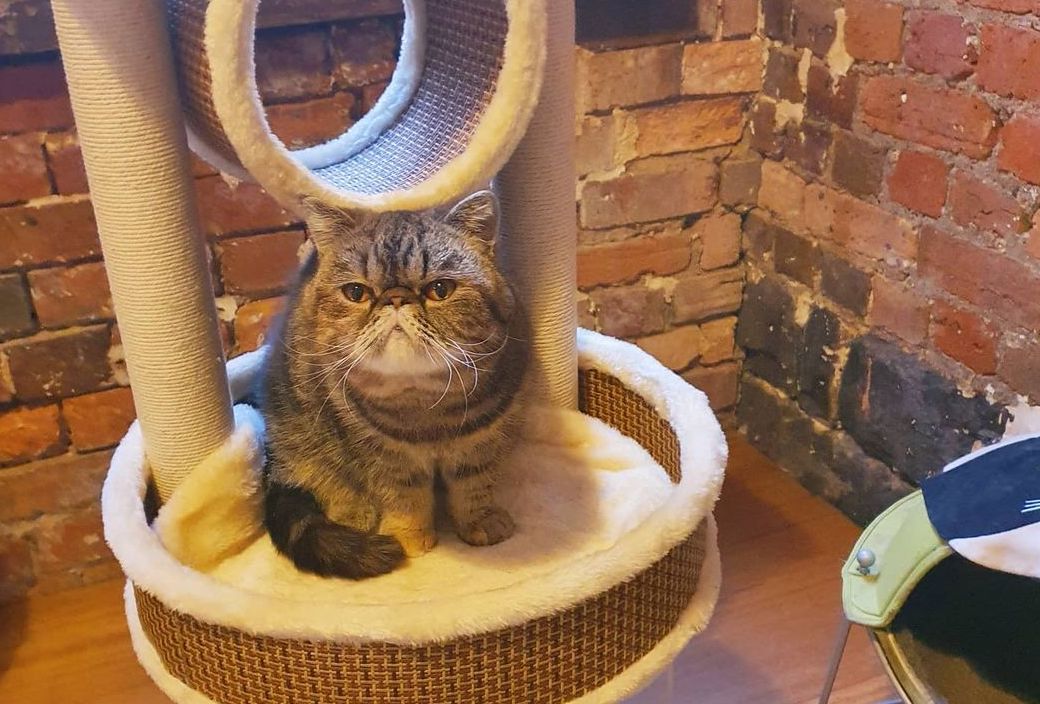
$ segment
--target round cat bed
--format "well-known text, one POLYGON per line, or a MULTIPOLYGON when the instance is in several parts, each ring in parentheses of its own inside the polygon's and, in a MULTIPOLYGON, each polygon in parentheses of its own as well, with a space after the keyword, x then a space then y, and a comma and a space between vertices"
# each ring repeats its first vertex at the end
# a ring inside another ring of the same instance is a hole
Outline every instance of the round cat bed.
POLYGON ((254 63, 254 36, 259 0, 166 0, 192 148, 224 172, 256 180, 283 203, 292 204, 307 194, 338 206, 389 209, 417 209, 441 205, 491 181, 521 139, 538 99, 546 48, 545 0, 404 0, 405 21, 397 70, 376 105, 344 134, 315 147, 290 152, 270 130, 258 92, 254 63))
MULTIPOLYGON (((236 431, 225 446, 187 478, 150 524, 145 502, 149 473, 140 433, 134 427, 117 450, 102 498, 106 537, 128 577, 127 612, 137 656, 161 688, 176 702, 232 704, 261 701, 336 704, 377 702, 479 704, 618 702, 650 680, 708 622, 721 580, 711 510, 720 490, 726 455, 725 438, 704 396, 633 345, 585 331, 579 331, 581 409, 587 415, 552 407, 536 408, 507 474, 501 498, 517 518, 518 533, 497 547, 465 547, 442 529, 440 546, 390 575, 358 583, 299 574, 273 549, 262 531, 205 569, 190 568, 173 557, 178 539, 219 542, 235 531, 213 531, 216 512, 201 493, 247 494, 262 460, 262 420, 248 405, 236 406, 236 431)), ((257 368, 254 355, 228 365, 232 393, 240 397, 257 368)))

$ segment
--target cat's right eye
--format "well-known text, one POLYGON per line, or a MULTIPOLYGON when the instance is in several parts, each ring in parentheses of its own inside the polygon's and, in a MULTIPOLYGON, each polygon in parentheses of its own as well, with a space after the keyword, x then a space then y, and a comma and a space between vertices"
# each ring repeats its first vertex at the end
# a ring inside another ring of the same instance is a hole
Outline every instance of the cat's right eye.
POLYGON ((371 297, 371 291, 368 287, 358 283, 351 283, 343 286, 342 290, 346 298, 353 303, 360 303, 368 301, 371 297))

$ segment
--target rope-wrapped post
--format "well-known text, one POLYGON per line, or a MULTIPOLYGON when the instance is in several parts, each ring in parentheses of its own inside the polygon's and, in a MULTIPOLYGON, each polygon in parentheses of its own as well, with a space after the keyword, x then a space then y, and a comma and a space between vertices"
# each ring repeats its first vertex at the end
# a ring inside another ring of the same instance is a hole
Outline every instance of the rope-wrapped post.
POLYGON ((574 102, 573 71, 574 3, 566 0, 553 0, 547 3, 547 53, 540 99, 523 140, 495 182, 503 205, 504 223, 502 246, 504 263, 531 317, 535 375, 534 392, 555 405, 577 408, 576 299, 576 232, 574 188, 574 102))
POLYGON ((53 0, 53 10, 75 118, 138 415, 160 498, 168 498, 184 476, 224 441, 233 428, 230 399, 204 240, 199 229, 186 142, 163 5, 160 0, 53 0))

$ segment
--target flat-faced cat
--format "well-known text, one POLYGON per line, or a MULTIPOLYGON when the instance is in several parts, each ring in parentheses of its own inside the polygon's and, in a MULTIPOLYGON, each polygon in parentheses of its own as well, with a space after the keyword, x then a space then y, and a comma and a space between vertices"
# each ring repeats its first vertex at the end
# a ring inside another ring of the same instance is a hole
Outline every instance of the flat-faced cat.
POLYGON ((466 199, 446 214, 399 212, 368 215, 342 211, 309 200, 308 226, 317 251, 305 264, 271 344, 260 396, 268 433, 265 522, 275 546, 303 571, 357 579, 387 573, 407 556, 417 556, 434 547, 435 481, 443 481, 448 513, 460 538, 473 545, 490 545, 508 538, 515 528, 510 515, 495 502, 494 491, 500 460, 511 450, 521 422, 523 387, 528 365, 526 320, 511 289, 494 262, 493 246, 499 225, 496 196, 485 190, 466 199))

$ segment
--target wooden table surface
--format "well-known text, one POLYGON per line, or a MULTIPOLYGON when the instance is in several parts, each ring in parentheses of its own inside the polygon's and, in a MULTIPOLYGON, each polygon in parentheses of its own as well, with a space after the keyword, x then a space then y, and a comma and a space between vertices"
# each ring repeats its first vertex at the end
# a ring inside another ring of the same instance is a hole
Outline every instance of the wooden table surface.
MULTIPOLYGON (((663 677, 633 699, 630 704, 815 704, 838 624, 840 601, 839 569, 859 529, 827 504, 813 497, 738 437, 731 438, 731 462, 717 513, 723 569, 722 597, 711 626, 680 655, 670 676, 663 677)), ((135 662, 122 613, 121 582, 108 582, 55 595, 40 597, 0 607, 0 704, 160 704, 167 701, 135 662)), ((874 704, 895 696, 863 632, 854 628, 832 700, 836 704, 874 704)))

